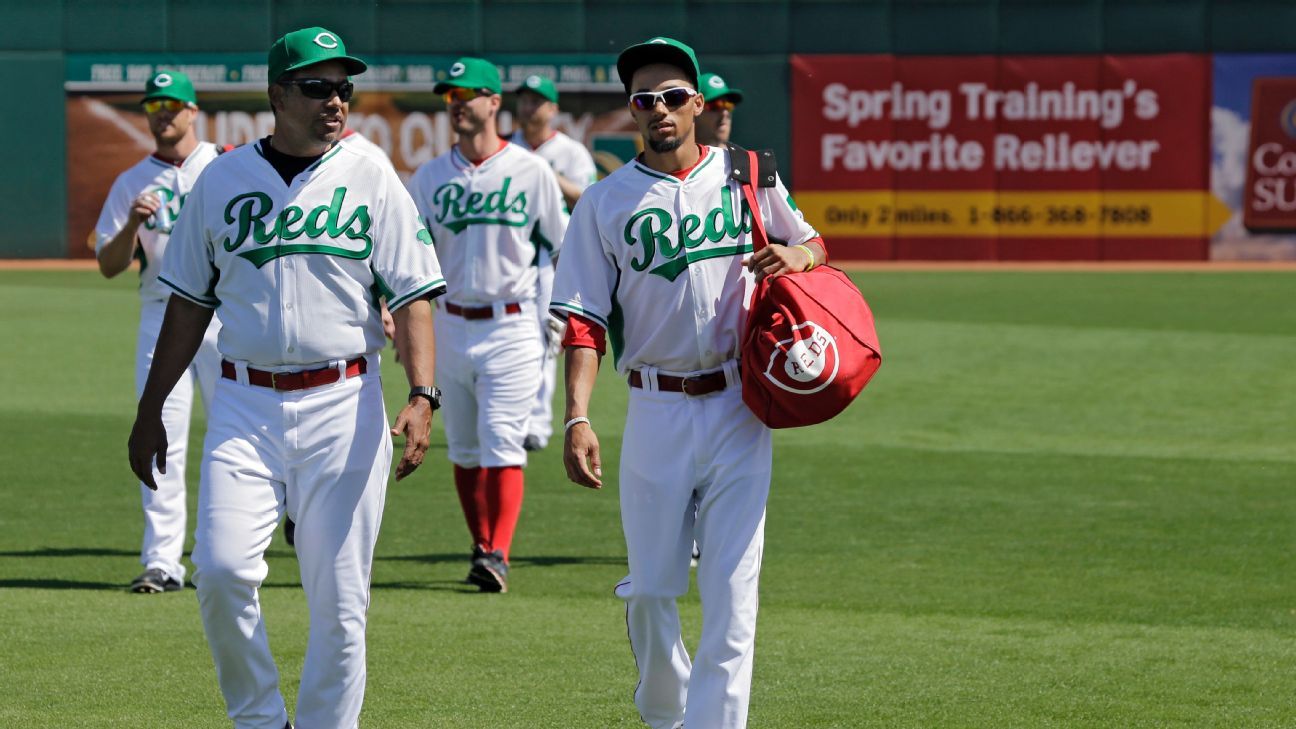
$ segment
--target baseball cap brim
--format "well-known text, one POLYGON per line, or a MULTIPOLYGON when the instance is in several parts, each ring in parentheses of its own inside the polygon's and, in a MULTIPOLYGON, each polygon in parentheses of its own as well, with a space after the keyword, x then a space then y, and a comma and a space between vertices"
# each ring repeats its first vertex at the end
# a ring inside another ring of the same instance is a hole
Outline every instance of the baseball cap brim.
POLYGON ((337 61, 342 63, 348 76, 364 73, 367 69, 367 64, 358 58, 346 55, 338 55, 325 58, 313 59, 304 60, 296 64, 291 65, 285 68, 282 73, 287 73, 291 72, 314 65, 331 61, 337 61))
POLYGON ((524 83, 517 88, 515 93, 519 94, 526 92, 535 94, 546 100, 554 103, 558 102, 556 90, 552 91, 548 89, 542 89, 534 88, 524 83))
POLYGON ((140 99, 140 103, 150 100, 157 99, 172 99, 187 103, 196 103, 195 99, 190 98, 182 93, 178 93, 168 90, 160 89, 146 94, 140 99))
POLYGON ((617 70, 627 93, 631 93, 631 83, 634 73, 642 67, 657 63, 669 64, 683 70, 696 89, 698 87, 699 73, 695 57, 674 43, 653 42, 651 41, 626 48, 619 56, 617 62, 617 70))
POLYGON ((743 99, 743 93, 741 89, 733 88, 729 88, 726 93, 725 93, 713 98, 716 99, 727 99, 731 100, 735 103, 741 103, 743 99))
POLYGON ((474 83, 473 79, 451 79, 437 82, 433 89, 433 94, 441 94, 450 89, 458 87, 465 88, 482 88, 478 83, 474 83))

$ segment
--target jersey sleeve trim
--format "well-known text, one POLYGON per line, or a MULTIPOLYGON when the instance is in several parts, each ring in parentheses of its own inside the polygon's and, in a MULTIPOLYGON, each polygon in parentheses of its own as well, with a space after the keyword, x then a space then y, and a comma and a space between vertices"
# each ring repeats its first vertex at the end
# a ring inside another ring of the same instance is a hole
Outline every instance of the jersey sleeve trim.
POLYGON ((446 289, 446 283, 444 278, 438 278, 398 297, 388 299, 387 304, 389 310, 394 311, 404 306, 414 300, 423 296, 435 298, 445 293, 446 289))
POLYGON ((204 296, 198 296, 187 291, 175 283, 160 275, 156 278, 159 282, 169 287, 183 298, 203 307, 214 309, 218 307, 220 303, 218 299, 204 296))
POLYGON ((605 329, 608 329, 608 323, 606 318, 593 313, 573 304, 561 302, 552 302, 550 305, 550 310, 559 310, 563 313, 574 313, 594 321, 605 329))

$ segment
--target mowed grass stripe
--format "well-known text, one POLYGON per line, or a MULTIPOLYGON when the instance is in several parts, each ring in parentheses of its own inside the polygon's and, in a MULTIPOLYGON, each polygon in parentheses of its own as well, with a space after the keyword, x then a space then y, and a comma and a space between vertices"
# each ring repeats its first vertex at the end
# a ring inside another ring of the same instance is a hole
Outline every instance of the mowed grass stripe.
MULTIPOLYGON (((842 417, 820 427, 778 433, 769 517, 751 727, 1281 726, 1295 724, 1296 590, 1291 589, 1295 514, 1291 368, 1296 317, 1289 303, 1296 274, 882 272, 855 275, 876 311, 887 360, 873 385, 842 417)), ((0 320, 17 344, 0 355, 0 383, 12 394, 0 403, 0 466, 9 477, 0 491, 0 687, 0 727, 227 727, 192 592, 153 599, 124 594, 123 585, 138 571, 139 501, 123 455, 134 408, 133 349, 138 306, 132 282, 100 280, 93 272, 0 272, 0 320)), ((437 427, 430 461, 413 479, 391 487, 375 566, 366 727, 634 727, 634 664, 625 641, 623 608, 610 589, 625 572, 615 479, 599 494, 566 483, 556 445, 533 457, 516 553, 513 594, 481 597, 463 585, 468 544, 437 427)), ((292 552, 276 540, 262 600, 290 705, 304 655, 307 614, 292 552)), ((626 390, 605 362, 592 414, 605 450, 604 473, 615 474, 626 390)), ((404 400, 400 365, 383 363, 390 413, 404 400)), ((687 643, 695 645, 701 611, 694 592, 681 601, 687 643)))

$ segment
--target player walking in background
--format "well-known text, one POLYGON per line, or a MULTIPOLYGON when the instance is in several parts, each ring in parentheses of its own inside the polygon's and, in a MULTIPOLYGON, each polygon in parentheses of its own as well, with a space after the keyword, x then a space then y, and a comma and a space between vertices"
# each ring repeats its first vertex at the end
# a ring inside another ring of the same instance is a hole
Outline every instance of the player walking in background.
POLYGON ((695 119, 704 111, 693 50, 673 39, 655 38, 622 51, 617 64, 645 150, 640 157, 589 188, 573 215, 557 271, 552 310, 569 318, 566 346, 567 403, 564 460, 570 479, 593 489, 602 486, 600 445, 589 418, 589 401, 608 333, 612 335, 618 369, 631 386, 620 464, 621 512, 631 574, 615 588, 626 602, 628 631, 640 678, 634 700, 644 721, 655 729, 732 729, 745 726, 748 712, 765 510, 772 465, 770 432, 743 404, 737 356, 746 311, 756 278, 808 269, 825 254, 816 233, 793 207, 782 183, 758 191, 768 232, 800 245, 769 245, 752 257, 751 215, 721 149, 695 143, 695 119), (701 548, 697 577, 703 611, 701 637, 692 661, 683 643, 676 600, 688 590, 690 550, 695 539, 701 548))
MULTIPOLYGON (((552 80, 532 74, 517 90, 517 112, 518 128, 511 137, 512 142, 539 155, 554 170, 568 210, 573 209, 583 190, 598 178, 593 158, 583 144, 554 129, 553 122, 559 110, 559 94, 552 80)), ((540 450, 547 446, 552 430, 552 404, 556 378, 557 355, 565 326, 563 321, 550 315, 548 309, 553 281, 553 261, 550 249, 542 246, 537 252, 537 310, 546 346, 543 360, 541 385, 531 414, 524 446, 528 450, 540 450)))
POLYGON ((529 415, 535 401, 543 352, 536 308, 536 251, 544 247, 556 252, 568 223, 561 192, 552 170, 543 159, 498 137, 496 120, 501 102, 501 82, 497 67, 485 59, 465 57, 453 64, 447 79, 436 84, 435 92, 444 95, 458 140, 450 151, 422 165, 410 179, 410 189, 433 237, 449 285, 445 303, 435 313, 438 336, 437 379, 445 393, 444 424, 456 487, 474 545, 469 581, 485 592, 507 592, 511 544, 522 505, 527 454, 523 446, 529 415))
MULTIPOLYGON (((135 382, 137 398, 142 392, 149 372, 170 289, 158 281, 158 271, 172 231, 182 207, 200 173, 220 152, 214 144, 198 141, 194 121, 198 113, 197 98, 191 81, 179 71, 159 70, 148 81, 141 101, 157 150, 121 174, 113 184, 96 225, 94 235, 98 266, 105 278, 113 278, 128 268, 133 258, 140 261, 141 314, 137 337, 135 382)), ((166 458, 169 472, 152 474, 158 488, 151 489, 140 483, 145 529, 140 559, 146 570, 129 584, 135 593, 156 593, 181 590, 187 573, 182 563, 187 511, 185 473, 191 406, 196 388, 209 409, 220 362, 215 343, 220 324, 213 319, 192 362, 181 376, 162 407, 162 420, 171 437, 166 458)))
POLYGON ((193 557, 201 615, 229 715, 238 729, 276 729, 290 725, 257 594, 268 570, 264 555, 284 511, 296 521, 296 550, 311 621, 296 713, 303 729, 357 727, 366 681, 365 636, 371 570, 392 456, 391 434, 407 437, 395 477, 400 480, 422 463, 438 395, 433 383, 434 347, 429 298, 445 291, 438 262, 412 200, 391 168, 337 141, 345 129, 353 86, 347 76, 365 71, 336 34, 319 27, 294 31, 277 40, 269 52, 269 99, 275 118, 275 134, 226 154, 210 166, 193 190, 158 279, 173 290, 129 445, 132 468, 149 486, 154 459, 164 473, 168 434, 160 418, 161 403, 198 347, 201 333, 216 310, 224 323, 218 343, 223 360, 209 419, 193 557), (388 299, 412 392, 388 434, 377 356, 384 344, 377 295, 388 299))
POLYGON ((723 78, 716 74, 708 73, 702 75, 699 81, 704 101, 704 112, 697 118, 696 129, 697 142, 704 145, 723 147, 729 142, 732 130, 732 118, 734 109, 742 102, 743 96, 741 89, 729 87, 723 78))

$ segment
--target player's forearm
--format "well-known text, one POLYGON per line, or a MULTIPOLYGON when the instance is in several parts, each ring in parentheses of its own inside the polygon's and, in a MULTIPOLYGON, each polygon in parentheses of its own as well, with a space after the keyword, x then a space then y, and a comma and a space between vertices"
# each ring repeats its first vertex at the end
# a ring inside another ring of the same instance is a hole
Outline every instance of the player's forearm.
POLYGON ((410 387, 434 385, 435 361, 435 338, 431 305, 428 299, 419 299, 391 312, 395 325, 397 350, 400 354, 410 387))
POLYGON ((555 173, 559 186, 565 202, 569 210, 574 208, 583 191, 581 187, 567 178, 560 174, 555 173))
POLYGON ((174 294, 169 300, 155 349, 146 384, 138 406, 139 414, 159 415, 166 399, 200 347, 215 310, 201 306, 174 294))
POLYGON ((100 272, 106 278, 113 278, 129 267, 134 252, 138 228, 138 224, 131 218, 125 225, 97 254, 97 260, 100 272))
POLYGON ((567 347, 565 360, 566 380, 566 411, 565 420, 588 416, 590 399, 596 379, 601 357, 595 349, 586 347, 567 347))

